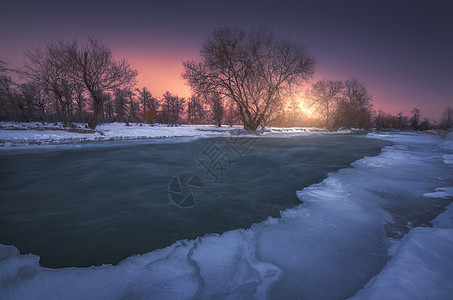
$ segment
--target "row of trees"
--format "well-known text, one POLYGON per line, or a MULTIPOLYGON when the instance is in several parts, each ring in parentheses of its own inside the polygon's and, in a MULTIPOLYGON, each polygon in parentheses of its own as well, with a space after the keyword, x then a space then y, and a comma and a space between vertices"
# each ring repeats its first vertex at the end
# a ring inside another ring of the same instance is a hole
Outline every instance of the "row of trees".
POLYGON ((130 89, 135 83, 137 72, 124 60, 116 60, 105 43, 98 39, 88 38, 87 43, 79 43, 78 39, 54 41, 47 43, 44 48, 38 48, 26 51, 24 64, 21 70, 16 72, 27 82, 17 85, 13 82, 4 62, 0 75, 2 83, 0 98, 0 107, 2 119, 12 119, 16 121, 29 120, 33 119, 36 109, 41 113, 41 120, 50 112, 57 118, 66 124, 70 122, 74 105, 78 110, 79 118, 82 118, 85 99, 89 98, 91 102, 90 108, 92 112, 88 122, 89 127, 94 129, 98 123, 98 119, 104 107, 112 93, 124 89, 130 89), (50 101, 54 102, 54 109, 50 110, 50 101))
POLYGON ((372 125, 372 97, 367 90, 366 86, 356 79, 351 79, 344 81, 337 81, 325 79, 313 84, 306 94, 310 107, 313 107, 321 117, 325 127, 330 129, 345 128, 370 128, 372 125))
MULTIPOLYGON (((377 115, 372 111, 372 98, 364 84, 355 79, 337 81, 325 79, 311 85, 305 92, 306 102, 309 108, 317 113, 318 119, 304 114, 298 100, 304 86, 313 75, 316 61, 302 44, 276 37, 270 29, 247 31, 225 26, 215 29, 202 45, 199 59, 184 62, 183 77, 192 90, 192 97, 185 99, 168 92, 156 99, 146 87, 136 88, 137 71, 123 59, 115 59, 106 44, 99 39, 89 38, 83 43, 76 39, 53 41, 40 48, 26 51, 24 64, 20 70, 11 71, 5 63, 0 61, 0 120, 25 121, 60 121, 69 126, 75 121, 86 122, 89 127, 94 129, 99 122, 114 121, 138 121, 172 124, 183 122, 192 123, 242 124, 245 129, 254 130, 270 125, 285 126, 324 126, 330 129, 346 128, 413 129, 422 129, 430 126, 419 121, 419 111, 415 109, 411 118, 400 115, 392 116, 379 111, 377 115), (23 83, 15 83, 10 77, 15 72, 22 79, 23 83)), ((451 108, 447 115, 446 127, 451 126, 451 108)))
MULTIPOLYGON (((55 80, 52 85, 49 77, 44 82, 32 80, 18 84, 12 80, 10 74, 13 70, 9 70, 4 62, 0 62, 0 120, 22 122, 38 121, 45 122, 62 122, 66 126, 72 126, 72 122, 90 123, 92 127, 99 122, 138 122, 172 124, 187 122, 191 124, 214 123, 218 126, 225 122, 233 126, 237 121, 236 110, 231 107, 224 107, 223 101, 218 94, 202 95, 197 95, 186 99, 175 95, 167 91, 160 97, 153 97, 151 93, 146 87, 138 88, 131 86, 118 87, 103 91, 100 97, 92 98, 83 85, 77 82, 71 82, 67 80, 55 80), (96 114, 93 110, 97 106, 96 114)), ((19 71, 22 76, 25 71, 19 71)), ((36 70, 33 74, 38 75, 36 70)))
POLYGON ((445 130, 453 127, 453 107, 448 107, 442 112, 440 123, 437 124, 426 118, 422 120, 420 118, 420 110, 417 108, 413 108, 411 112, 413 114, 410 116, 404 116, 401 112, 396 115, 392 115, 379 110, 374 119, 373 126, 375 128, 378 130, 421 130, 440 129, 445 130))

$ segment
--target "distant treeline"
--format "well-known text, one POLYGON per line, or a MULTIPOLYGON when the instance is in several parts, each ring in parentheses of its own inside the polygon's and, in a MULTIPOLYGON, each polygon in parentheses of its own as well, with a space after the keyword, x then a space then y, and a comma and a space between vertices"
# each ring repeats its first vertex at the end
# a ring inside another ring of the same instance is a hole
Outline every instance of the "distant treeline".
POLYGON ((124 59, 118 60, 114 58, 111 51, 103 41, 90 38, 83 44, 76 39, 49 42, 43 47, 26 51, 24 63, 19 70, 13 70, 4 62, 0 60, 0 121, 29 122, 61 122, 66 126, 71 126, 75 123, 85 123, 93 130, 99 122, 137 122, 171 124, 189 124, 242 125, 247 129, 255 130, 267 126, 317 126, 334 130, 342 128, 357 128, 385 130, 423 130, 436 128, 445 129, 453 126, 453 109, 449 106, 443 111, 441 124, 434 124, 426 119, 420 121, 420 111, 414 107, 411 116, 393 115, 373 110, 372 98, 364 84, 355 79, 340 81, 324 79, 309 86, 305 86, 314 73, 315 61, 302 45, 275 37, 271 31, 265 30, 246 32, 236 28, 222 27, 215 30, 202 46, 200 59, 184 62, 184 71, 182 75, 194 92, 190 98, 182 98, 168 91, 159 97, 154 97, 146 87, 136 87, 137 72, 124 59), (301 94, 305 100, 304 110, 298 100, 301 94), (20 79, 13 82, 12 75, 20 79), (305 88, 305 93, 300 92, 301 86, 305 88), (307 109, 316 114, 306 114, 307 109))

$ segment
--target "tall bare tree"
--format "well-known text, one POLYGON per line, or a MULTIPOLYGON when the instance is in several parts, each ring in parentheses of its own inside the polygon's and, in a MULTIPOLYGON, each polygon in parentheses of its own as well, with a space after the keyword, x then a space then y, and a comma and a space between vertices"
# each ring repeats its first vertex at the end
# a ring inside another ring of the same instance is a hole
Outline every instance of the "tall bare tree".
POLYGON ((184 71, 182 75, 195 93, 219 92, 221 96, 234 102, 238 109, 240 117, 246 129, 255 130, 266 121, 272 113, 272 109, 277 103, 282 101, 292 92, 292 88, 300 84, 312 76, 315 64, 314 59, 307 51, 304 46, 286 39, 277 38, 270 30, 254 30, 248 33, 239 29, 225 26, 214 30, 210 37, 204 41, 201 48, 199 60, 184 61, 184 71))
POLYGON ((61 39, 58 43, 58 66, 67 74, 75 80, 84 84, 92 99, 93 103, 93 114, 88 124, 90 128, 94 129, 98 123, 98 118, 102 111, 102 106, 104 98, 103 93, 117 89, 129 87, 135 83, 138 72, 130 66, 125 59, 116 60, 105 42, 99 39, 89 37, 86 43, 81 43, 76 39, 66 41, 61 39))
POLYGON ((64 123, 69 125, 70 121, 70 110, 72 102, 72 96, 75 86, 73 79, 59 64, 59 60, 61 56, 61 48, 58 42, 50 41, 42 48, 34 48, 25 52, 25 61, 21 71, 21 75, 33 83, 37 85, 53 98, 55 102, 55 111, 57 119, 61 116, 64 123))
POLYGON ((307 93, 307 97, 309 101, 309 107, 313 106, 318 114, 323 118, 324 123, 327 128, 331 128, 332 124, 331 120, 339 100, 343 91, 344 85, 342 81, 337 81, 325 79, 320 81, 313 84, 311 88, 307 93))

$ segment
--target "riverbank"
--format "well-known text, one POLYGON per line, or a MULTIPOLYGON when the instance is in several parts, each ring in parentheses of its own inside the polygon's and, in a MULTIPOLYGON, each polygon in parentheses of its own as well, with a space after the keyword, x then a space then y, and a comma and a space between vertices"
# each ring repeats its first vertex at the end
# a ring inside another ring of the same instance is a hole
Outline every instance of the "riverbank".
MULTIPOLYGON (((60 124, 20 123, 0 122, 0 148, 7 147, 34 145, 46 145, 67 144, 85 142, 131 140, 182 137, 204 137, 229 136, 232 134, 243 134, 241 125, 216 127, 212 125, 181 125, 171 126, 160 124, 129 123, 129 125, 122 123, 107 123, 99 125, 95 130, 86 129, 82 124, 76 124, 78 128, 70 128, 64 127, 60 124)), ((270 127, 260 134, 266 136, 285 135, 285 136, 297 134, 301 135, 326 132, 324 129, 299 127, 291 128, 278 128, 270 127)))

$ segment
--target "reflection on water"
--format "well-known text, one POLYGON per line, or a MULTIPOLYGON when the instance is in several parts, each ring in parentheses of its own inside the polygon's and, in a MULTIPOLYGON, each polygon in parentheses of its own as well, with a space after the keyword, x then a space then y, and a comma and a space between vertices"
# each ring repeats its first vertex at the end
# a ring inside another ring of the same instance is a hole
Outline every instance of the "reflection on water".
POLYGON ((180 239, 191 239, 210 233, 220 233, 237 228, 246 228, 271 216, 278 216, 280 211, 299 203, 295 191, 322 180, 329 173, 348 166, 352 162, 365 156, 377 155, 386 142, 362 138, 356 135, 333 135, 284 138, 258 138, 243 156, 237 156, 216 182, 200 164, 197 158, 216 140, 208 139, 184 143, 159 144, 153 143, 126 143, 109 146, 87 145, 77 149, 65 149, 24 153, 2 153, 0 161, 0 244, 14 244, 22 253, 32 253, 41 256, 41 265, 52 267, 99 265, 105 263, 116 263, 130 255, 144 253, 167 246, 180 239), (185 172, 195 173, 203 180, 204 192, 202 201, 191 209, 181 209, 171 202, 168 195, 168 183, 176 174, 185 172))

